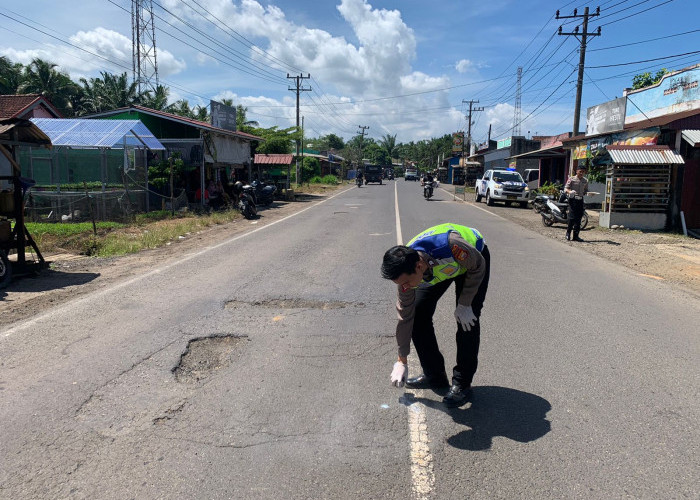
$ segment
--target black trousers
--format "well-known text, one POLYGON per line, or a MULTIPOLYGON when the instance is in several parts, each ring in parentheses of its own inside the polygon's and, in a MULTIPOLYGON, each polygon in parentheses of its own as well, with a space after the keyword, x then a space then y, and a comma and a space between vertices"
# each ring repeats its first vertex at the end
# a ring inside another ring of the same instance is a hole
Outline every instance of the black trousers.
POLYGON ((584 205, 583 200, 569 199, 569 208, 567 216, 567 233, 571 233, 572 229, 574 233, 574 237, 578 236, 580 230, 581 220, 583 215, 584 209, 584 205))
MULTIPOLYGON (((413 343, 424 373, 430 377, 441 378, 445 372, 445 365, 444 358, 439 349, 433 323, 433 317, 438 301, 453 282, 455 283, 455 306, 464 286, 465 276, 461 275, 453 279, 447 280, 428 288, 418 289, 416 293, 416 309, 412 337, 413 343)), ((452 383, 466 387, 471 385, 478 363, 478 354, 480 342, 480 316, 488 286, 490 271, 490 255, 486 245, 481 253, 485 260, 486 270, 485 275, 473 300, 471 305, 477 321, 470 331, 464 331, 458 322, 457 326, 456 339, 457 349, 456 364, 453 370, 452 383)))

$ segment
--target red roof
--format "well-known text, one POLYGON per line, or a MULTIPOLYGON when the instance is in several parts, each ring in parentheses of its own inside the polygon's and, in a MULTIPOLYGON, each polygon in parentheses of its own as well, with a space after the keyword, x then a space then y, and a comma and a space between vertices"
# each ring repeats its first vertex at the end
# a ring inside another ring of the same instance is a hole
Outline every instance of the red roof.
POLYGON ((26 94, 22 95, 0 95, 0 119, 21 118, 26 113, 38 105, 41 104, 57 117, 62 116, 58 110, 43 96, 36 94, 26 94))
POLYGON ((255 154, 254 159, 254 164, 264 164, 271 165, 275 164, 284 165, 290 165, 293 159, 293 155, 289 154, 255 154))
POLYGON ((199 128, 203 128, 227 135, 233 135, 250 140, 263 141, 263 138, 239 131, 233 131, 213 126, 209 123, 170 113, 141 106, 137 105, 131 105, 130 107, 117 109, 101 113, 90 115, 89 118, 95 118, 122 113, 131 109, 148 114, 165 118, 174 121, 188 123, 199 128))

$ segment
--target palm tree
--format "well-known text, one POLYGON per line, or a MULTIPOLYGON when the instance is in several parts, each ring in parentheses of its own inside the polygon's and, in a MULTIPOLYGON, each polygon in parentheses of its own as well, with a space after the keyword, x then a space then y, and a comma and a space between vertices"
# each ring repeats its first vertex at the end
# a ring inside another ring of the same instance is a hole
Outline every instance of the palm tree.
POLYGON ((393 158, 396 153, 396 135, 391 136, 390 134, 385 134, 379 142, 380 146, 386 151, 390 160, 393 158))
POLYGON ((181 99, 167 107, 166 111, 170 112, 170 113, 189 118, 193 117, 193 113, 187 100, 181 99))
POLYGON ((148 90, 143 97, 142 104, 147 107, 156 110, 165 111, 168 107, 169 88, 159 84, 155 90, 148 90))
POLYGON ((18 89, 18 92, 38 94, 43 96, 50 100, 65 116, 72 116, 74 112, 72 105, 74 95, 80 93, 80 87, 73 82, 66 74, 56 70, 57 65, 38 58, 35 58, 24 70, 23 80, 18 89))
POLYGON ((126 72, 118 76, 111 73, 101 72, 102 78, 102 106, 104 110, 110 110, 119 108, 128 107, 134 104, 140 104, 144 98, 145 93, 139 91, 137 82, 133 81, 129 84, 129 79, 126 72))
POLYGON ((20 63, 12 63, 9 58, 3 55, 0 59, 0 94, 16 94, 22 82, 23 72, 24 66, 20 63))

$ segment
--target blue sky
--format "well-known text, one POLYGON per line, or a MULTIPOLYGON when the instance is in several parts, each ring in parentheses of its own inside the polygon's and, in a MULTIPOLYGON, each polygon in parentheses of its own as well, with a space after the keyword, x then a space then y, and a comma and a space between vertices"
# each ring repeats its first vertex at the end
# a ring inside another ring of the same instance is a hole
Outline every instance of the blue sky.
MULTIPOLYGON (((398 142, 416 141, 466 129, 464 100, 476 99, 485 110, 474 114, 473 137, 478 142, 485 140, 491 123, 494 139, 512 134, 517 66, 523 66, 521 134, 555 134, 572 130, 578 39, 555 34, 561 23, 570 32, 581 20, 555 19, 556 9, 564 16, 601 6, 600 18, 591 18, 589 32, 602 25, 602 36, 589 39, 580 129, 585 130, 585 108, 622 95, 634 74, 661 68, 678 69, 700 63, 700 53, 637 64, 628 63, 700 51, 700 2, 696 0, 603 0, 599 3, 559 0, 422 1, 412 0, 276 0, 153 0, 160 81, 171 87, 171 100, 186 98, 194 105, 226 97, 249 108, 249 117, 266 126, 290 127, 295 121, 294 93, 288 90, 287 74, 311 73, 312 78, 303 82, 313 90, 302 93, 301 108, 307 137, 334 133, 348 140, 362 124, 371 137, 396 134, 398 142)), ((101 71, 131 72, 130 0, 89 0, 76 9, 76 2, 65 0, 34 0, 21 7, 4 0, 0 4, 0 54, 26 64, 35 56, 55 62, 74 78, 98 76, 101 71)))

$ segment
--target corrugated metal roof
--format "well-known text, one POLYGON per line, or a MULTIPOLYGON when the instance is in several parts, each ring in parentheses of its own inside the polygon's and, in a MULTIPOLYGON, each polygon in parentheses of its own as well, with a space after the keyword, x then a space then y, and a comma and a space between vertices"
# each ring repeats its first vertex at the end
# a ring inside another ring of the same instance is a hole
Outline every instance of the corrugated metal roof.
POLYGON ((41 145, 51 147, 51 142, 49 137, 39 128, 29 120, 13 118, 14 119, 0 120, 0 143, 8 144, 21 143, 41 145))
POLYGON ((107 120, 85 119, 66 119, 32 118, 31 121, 50 137, 53 146, 68 146, 78 148, 112 148, 119 149, 123 148, 126 139, 126 146, 137 147, 147 146, 150 150, 165 150, 165 148, 143 123, 138 120, 107 120))
POLYGON ((694 147, 700 147, 700 130, 682 130, 682 138, 694 147))
POLYGON ((272 165, 276 164, 283 165, 290 165, 293 159, 293 155, 289 154, 255 154, 254 159, 254 164, 263 164, 272 165))
POLYGON ((102 116, 108 116, 133 111, 139 112, 150 115, 163 118, 172 121, 189 125, 194 126, 200 129, 204 129, 212 131, 222 135, 226 135, 238 137, 243 139, 259 141, 265 141, 262 137, 257 136, 243 132, 237 131, 232 131, 213 126, 209 123, 178 115, 137 105, 131 105, 130 107, 120 108, 113 110, 92 115, 90 117, 98 118, 102 116))
POLYGON ((678 164, 684 164, 683 157, 667 146, 617 146, 611 145, 606 147, 613 163, 618 164, 648 165, 657 164, 663 165, 678 164))

